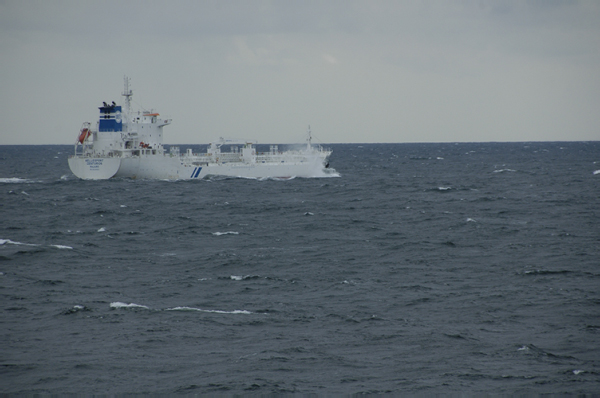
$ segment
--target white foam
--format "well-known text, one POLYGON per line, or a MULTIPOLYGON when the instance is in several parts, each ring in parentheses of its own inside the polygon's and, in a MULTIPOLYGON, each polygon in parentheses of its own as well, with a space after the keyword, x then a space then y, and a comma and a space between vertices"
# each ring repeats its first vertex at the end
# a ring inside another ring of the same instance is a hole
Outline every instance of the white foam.
POLYGON ((500 169, 492 171, 495 173, 508 172, 516 172, 516 170, 510 169, 500 169))
POLYGON ((286 181, 296 179, 296 176, 292 176, 288 177, 268 177, 260 180, 263 181, 267 180, 280 181, 286 181))
POLYGON ((476 222, 476 220, 471 218, 467 218, 466 221, 467 222, 476 222))
POLYGON ((239 233, 240 232, 232 231, 229 231, 225 232, 215 232, 211 234, 215 236, 228 235, 238 235, 239 233))
POLYGON ((208 310, 190 307, 173 307, 175 308, 171 308, 167 309, 167 311, 171 311, 204 312, 209 313, 230 314, 252 314, 252 312, 244 310, 225 311, 221 310, 208 310))
POLYGON ((33 181, 26 179, 24 179, 15 177, 13 178, 0 178, 0 183, 28 183, 33 182, 33 181))
POLYGON ((527 346, 523 346, 519 348, 518 351, 525 351, 529 350, 529 347, 527 346))
POLYGON ((36 244, 31 244, 19 242, 16 242, 9 239, 0 239, 0 245, 9 244, 19 245, 32 246, 40 246, 36 244))
MULTIPOLYGON (((235 310, 231 311, 217 310, 209 310, 191 307, 180 306, 171 308, 166 309, 166 311, 178 311, 203 312, 208 313, 231 314, 252 314, 252 312, 244 310, 235 310)), ((146 306, 133 303, 129 303, 129 304, 121 302, 110 302, 110 308, 115 309, 151 309, 146 306)))
POLYGON ((73 249, 72 247, 63 245, 51 245, 49 246, 54 247, 60 249, 73 249))
POLYGON ((600 174, 600 170, 596 170, 592 173, 595 175, 600 174))
POLYGON ((125 304, 127 303, 119 302, 114 302, 110 303, 110 308, 118 309, 123 308, 138 308, 149 309, 149 307, 133 303, 125 304))
POLYGON ((586 371, 582 370, 576 369, 578 370, 573 370, 573 374, 578 375, 585 372, 586 371))
MULTIPOLYGON (((0 245, 9 244, 17 245, 32 246, 42 246, 38 244, 23 243, 21 242, 16 242, 9 239, 0 239, 0 245)), ((60 249, 73 249, 72 247, 63 245, 49 245, 50 247, 54 247, 60 249)))
POLYGON ((242 276, 238 276, 232 275, 229 277, 233 280, 242 280, 245 278, 242 276))
POLYGON ((103 227, 97 230, 99 231, 96 232, 104 232, 107 230, 103 227))
POLYGON ((438 190, 442 191, 451 190, 451 187, 438 187, 438 190))

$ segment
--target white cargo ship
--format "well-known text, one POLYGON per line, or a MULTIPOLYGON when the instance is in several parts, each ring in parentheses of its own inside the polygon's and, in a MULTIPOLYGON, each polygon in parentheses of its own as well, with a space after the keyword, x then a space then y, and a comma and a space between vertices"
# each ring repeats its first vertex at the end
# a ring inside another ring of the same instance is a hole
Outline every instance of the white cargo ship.
POLYGON ((82 125, 75 144, 75 153, 68 158, 69 166, 74 175, 82 179, 107 179, 115 177, 150 179, 200 179, 210 176, 224 176, 248 178, 276 178, 337 176, 335 170, 329 168, 328 160, 332 151, 311 144, 310 126, 308 133, 307 143, 297 150, 279 151, 278 145, 271 145, 269 152, 257 153, 256 142, 226 140, 222 138, 209 144, 206 153, 193 153, 192 149, 188 149, 182 154, 178 146, 171 146, 167 152, 163 145, 163 127, 171 123, 171 119, 161 118, 159 114, 153 111, 131 111, 132 91, 129 87, 129 79, 125 76, 124 93, 125 100, 123 106, 104 103, 100 110, 100 118, 94 129, 88 121, 82 125))

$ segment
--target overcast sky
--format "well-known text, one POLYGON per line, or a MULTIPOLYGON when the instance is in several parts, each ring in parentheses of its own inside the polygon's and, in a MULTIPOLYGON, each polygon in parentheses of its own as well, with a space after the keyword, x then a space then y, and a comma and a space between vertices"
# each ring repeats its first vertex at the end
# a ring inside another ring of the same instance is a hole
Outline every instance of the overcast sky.
POLYGON ((123 75, 130 76, 135 107, 151 108, 174 121, 164 129, 166 144, 202 144, 219 137, 257 140, 262 143, 301 142, 309 123, 319 143, 419 142, 562 141, 600 140, 600 1, 510 0, 363 1, 341 0, 217 1, 0 0, 0 144, 72 144, 83 121, 96 122, 102 100, 122 103, 123 75))

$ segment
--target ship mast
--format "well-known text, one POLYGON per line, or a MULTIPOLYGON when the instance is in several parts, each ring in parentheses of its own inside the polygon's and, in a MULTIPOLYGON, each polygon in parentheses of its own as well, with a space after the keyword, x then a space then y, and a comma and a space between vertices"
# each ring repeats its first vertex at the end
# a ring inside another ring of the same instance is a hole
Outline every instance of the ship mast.
POLYGON ((129 83, 130 79, 126 76, 124 76, 124 90, 121 96, 125 96, 125 113, 128 119, 129 115, 131 104, 132 91, 129 87, 129 83))
POLYGON ((309 124, 307 135, 308 135, 307 140, 307 150, 310 151, 311 149, 311 142, 312 138, 310 126, 309 124))

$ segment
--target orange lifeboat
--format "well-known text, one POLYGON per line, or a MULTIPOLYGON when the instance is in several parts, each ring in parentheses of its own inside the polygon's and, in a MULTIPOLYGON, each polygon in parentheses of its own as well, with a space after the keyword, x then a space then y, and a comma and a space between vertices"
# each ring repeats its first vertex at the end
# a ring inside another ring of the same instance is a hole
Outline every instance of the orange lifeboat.
POLYGON ((84 141, 91 135, 91 131, 87 128, 83 128, 80 133, 78 139, 79 143, 83 144, 84 141))

